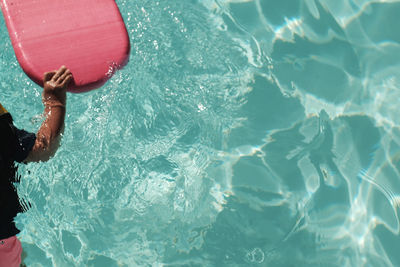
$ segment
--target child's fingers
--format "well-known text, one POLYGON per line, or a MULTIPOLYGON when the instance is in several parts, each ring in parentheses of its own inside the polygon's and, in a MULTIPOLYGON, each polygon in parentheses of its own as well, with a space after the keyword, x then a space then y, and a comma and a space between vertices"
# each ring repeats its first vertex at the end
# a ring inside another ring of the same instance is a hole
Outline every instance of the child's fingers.
POLYGON ((65 66, 61 66, 60 68, 55 74, 52 78, 53 81, 56 82, 57 82, 57 81, 60 77, 67 69, 65 66))
POLYGON ((67 75, 61 84, 62 87, 68 86, 68 85, 72 80, 72 75, 70 72, 69 75, 67 75))
POLYGON ((66 70, 59 78, 57 82, 61 82, 62 83, 65 78, 72 73, 69 71, 71 70, 67 69, 66 70))

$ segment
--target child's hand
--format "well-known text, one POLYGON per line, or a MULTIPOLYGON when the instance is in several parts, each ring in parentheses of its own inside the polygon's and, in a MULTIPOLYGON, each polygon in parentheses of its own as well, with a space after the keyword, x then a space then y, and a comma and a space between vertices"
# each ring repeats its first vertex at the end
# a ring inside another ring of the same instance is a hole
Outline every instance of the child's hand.
POLYGON ((62 66, 58 71, 54 71, 48 72, 44 74, 44 83, 43 98, 43 102, 47 102, 58 103, 65 105, 66 97, 66 90, 68 86, 72 79, 72 75, 69 69, 64 66, 62 66))

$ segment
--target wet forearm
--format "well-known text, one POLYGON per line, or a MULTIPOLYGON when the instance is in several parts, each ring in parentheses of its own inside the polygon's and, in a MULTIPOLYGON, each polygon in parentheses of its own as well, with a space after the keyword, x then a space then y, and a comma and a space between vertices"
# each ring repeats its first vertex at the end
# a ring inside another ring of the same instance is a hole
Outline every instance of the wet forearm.
POLYGON ((54 155, 58 148, 60 143, 61 135, 64 129, 65 109, 65 105, 61 103, 53 102, 49 103, 45 103, 45 108, 44 112, 45 116, 45 119, 38 131, 36 135, 36 140, 33 148, 31 153, 31 157, 27 161, 45 161, 54 155))
POLYGON ((38 139, 41 139, 41 142, 43 142, 43 149, 47 150, 51 147, 55 140, 59 138, 61 133, 63 132, 65 115, 66 111, 65 104, 58 103, 58 104, 53 103, 45 105, 45 109, 44 111, 45 115, 45 119, 38 131, 37 136, 38 139))
POLYGON ((45 107, 44 112, 45 116, 45 120, 39 130, 37 135, 42 134, 46 137, 49 142, 58 137, 62 131, 64 127, 64 122, 66 110, 66 94, 64 91, 63 94, 59 95, 56 97, 49 97, 43 96, 43 103, 45 107))

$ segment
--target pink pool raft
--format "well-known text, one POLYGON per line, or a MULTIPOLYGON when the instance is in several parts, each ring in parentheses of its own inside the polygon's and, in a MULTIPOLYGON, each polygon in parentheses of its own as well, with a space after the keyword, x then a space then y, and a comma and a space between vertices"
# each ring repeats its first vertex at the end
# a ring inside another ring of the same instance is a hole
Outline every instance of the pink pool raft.
POLYGON ((117 5, 114 0, 0 0, 2 10, 17 59, 25 73, 35 82, 39 85, 43 85, 43 73, 49 71, 58 69, 62 65, 68 66, 74 77, 74 84, 68 90, 72 92, 83 92, 97 88, 104 84, 112 75, 115 70, 125 65, 128 61, 130 46, 128 34, 117 5))

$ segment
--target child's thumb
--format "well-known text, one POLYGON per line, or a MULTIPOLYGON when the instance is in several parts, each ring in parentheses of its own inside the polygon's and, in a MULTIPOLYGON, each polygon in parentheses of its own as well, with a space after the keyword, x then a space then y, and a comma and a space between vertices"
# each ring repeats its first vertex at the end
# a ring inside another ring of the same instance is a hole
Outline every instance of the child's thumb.
POLYGON ((50 71, 52 72, 46 72, 44 75, 44 83, 50 80, 51 80, 51 79, 55 74, 56 72, 54 71, 50 71))

